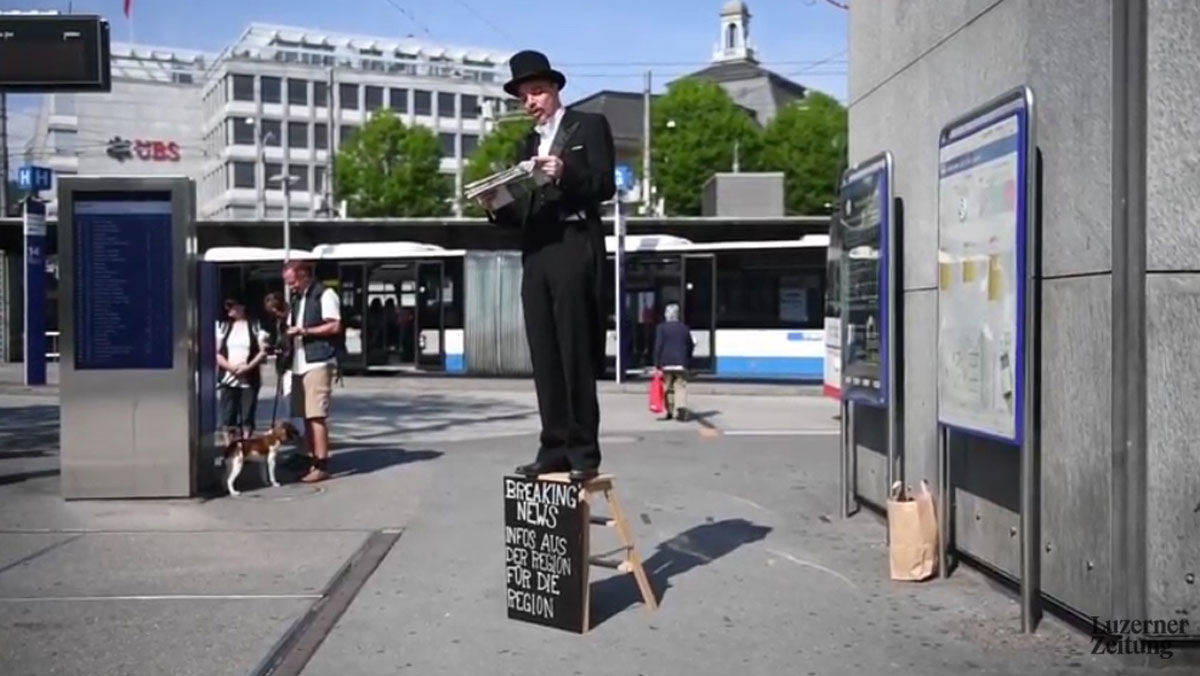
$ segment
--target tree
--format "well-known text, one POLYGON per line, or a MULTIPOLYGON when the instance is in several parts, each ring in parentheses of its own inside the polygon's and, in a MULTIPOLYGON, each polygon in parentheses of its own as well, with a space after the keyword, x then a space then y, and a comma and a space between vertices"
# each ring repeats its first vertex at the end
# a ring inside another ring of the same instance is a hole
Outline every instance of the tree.
POLYGON ((433 132, 423 126, 406 127, 400 119, 388 109, 380 109, 374 113, 368 122, 342 146, 335 159, 335 182, 338 198, 347 200, 348 215, 356 217, 413 217, 446 215, 449 209, 448 201, 453 192, 452 182, 439 172, 441 153, 439 140, 433 132))
POLYGON ((835 203, 839 175, 846 165, 847 115, 845 108, 834 98, 819 92, 811 92, 803 99, 792 103, 782 109, 764 131, 762 152, 759 158, 759 169, 785 172, 786 211, 791 214, 822 214, 828 212, 828 206, 835 203))
MULTIPOLYGON (((533 119, 527 116, 516 118, 501 119, 495 126, 482 140, 469 159, 464 171, 464 184, 483 178, 495 172, 513 165, 519 160, 523 140, 533 127, 533 119)), ((478 216, 484 212, 477 205, 471 204, 467 208, 467 213, 478 216)))
POLYGON ((745 169, 754 169, 761 146, 761 132, 751 116, 734 102, 718 84, 704 80, 685 78, 672 84, 667 93, 655 101, 652 108, 652 158, 658 195, 664 199, 667 213, 675 215, 700 215, 702 186, 715 172, 732 171, 735 141, 738 147, 739 165, 745 169))

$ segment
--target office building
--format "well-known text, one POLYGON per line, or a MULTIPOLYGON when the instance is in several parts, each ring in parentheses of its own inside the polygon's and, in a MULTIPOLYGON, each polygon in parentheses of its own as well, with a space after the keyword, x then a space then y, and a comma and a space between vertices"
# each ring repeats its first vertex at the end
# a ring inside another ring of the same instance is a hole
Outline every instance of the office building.
POLYGON ((406 124, 424 126, 438 133, 442 149, 441 171, 453 177, 460 188, 462 169, 493 116, 516 105, 501 89, 508 75, 506 52, 442 46, 419 40, 336 34, 310 29, 251 24, 234 43, 215 55, 170 48, 115 44, 112 49, 113 89, 107 94, 67 93, 47 96, 26 153, 28 162, 48 166, 61 174, 184 174, 196 179, 198 213, 201 218, 279 218, 283 213, 282 177, 291 176, 291 212, 299 217, 334 214, 329 177, 332 156, 379 108, 391 108, 406 124))

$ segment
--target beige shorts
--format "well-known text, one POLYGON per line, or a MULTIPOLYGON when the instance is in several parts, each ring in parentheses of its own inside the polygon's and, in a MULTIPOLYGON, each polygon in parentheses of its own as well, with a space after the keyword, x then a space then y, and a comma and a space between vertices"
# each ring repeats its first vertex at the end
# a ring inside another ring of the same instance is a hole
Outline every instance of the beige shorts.
POLYGON ((308 419, 325 418, 329 417, 333 374, 333 369, 327 366, 312 370, 300 376, 293 376, 291 399, 293 416, 308 419))

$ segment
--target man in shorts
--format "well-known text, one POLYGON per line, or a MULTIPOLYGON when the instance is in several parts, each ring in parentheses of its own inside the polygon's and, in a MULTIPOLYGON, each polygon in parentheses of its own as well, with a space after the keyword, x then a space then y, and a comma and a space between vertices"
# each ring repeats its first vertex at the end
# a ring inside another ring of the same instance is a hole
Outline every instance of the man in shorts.
POLYGON ((292 415, 304 418, 309 449, 313 460, 312 468, 300 481, 313 484, 328 479, 330 400, 336 362, 335 340, 342 330, 339 298, 335 291, 314 280, 311 264, 303 261, 291 261, 284 265, 283 280, 291 294, 290 311, 286 336, 293 341, 292 388, 292 415))

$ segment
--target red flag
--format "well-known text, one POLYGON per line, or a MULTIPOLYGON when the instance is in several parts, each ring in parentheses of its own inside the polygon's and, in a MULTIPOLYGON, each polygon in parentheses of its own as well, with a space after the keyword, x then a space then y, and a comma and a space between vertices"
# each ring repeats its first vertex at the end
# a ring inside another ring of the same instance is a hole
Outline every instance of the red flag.
POLYGON ((130 17, 132 9, 133 0, 124 0, 124 4, 123 8, 125 17, 128 18, 130 17))

